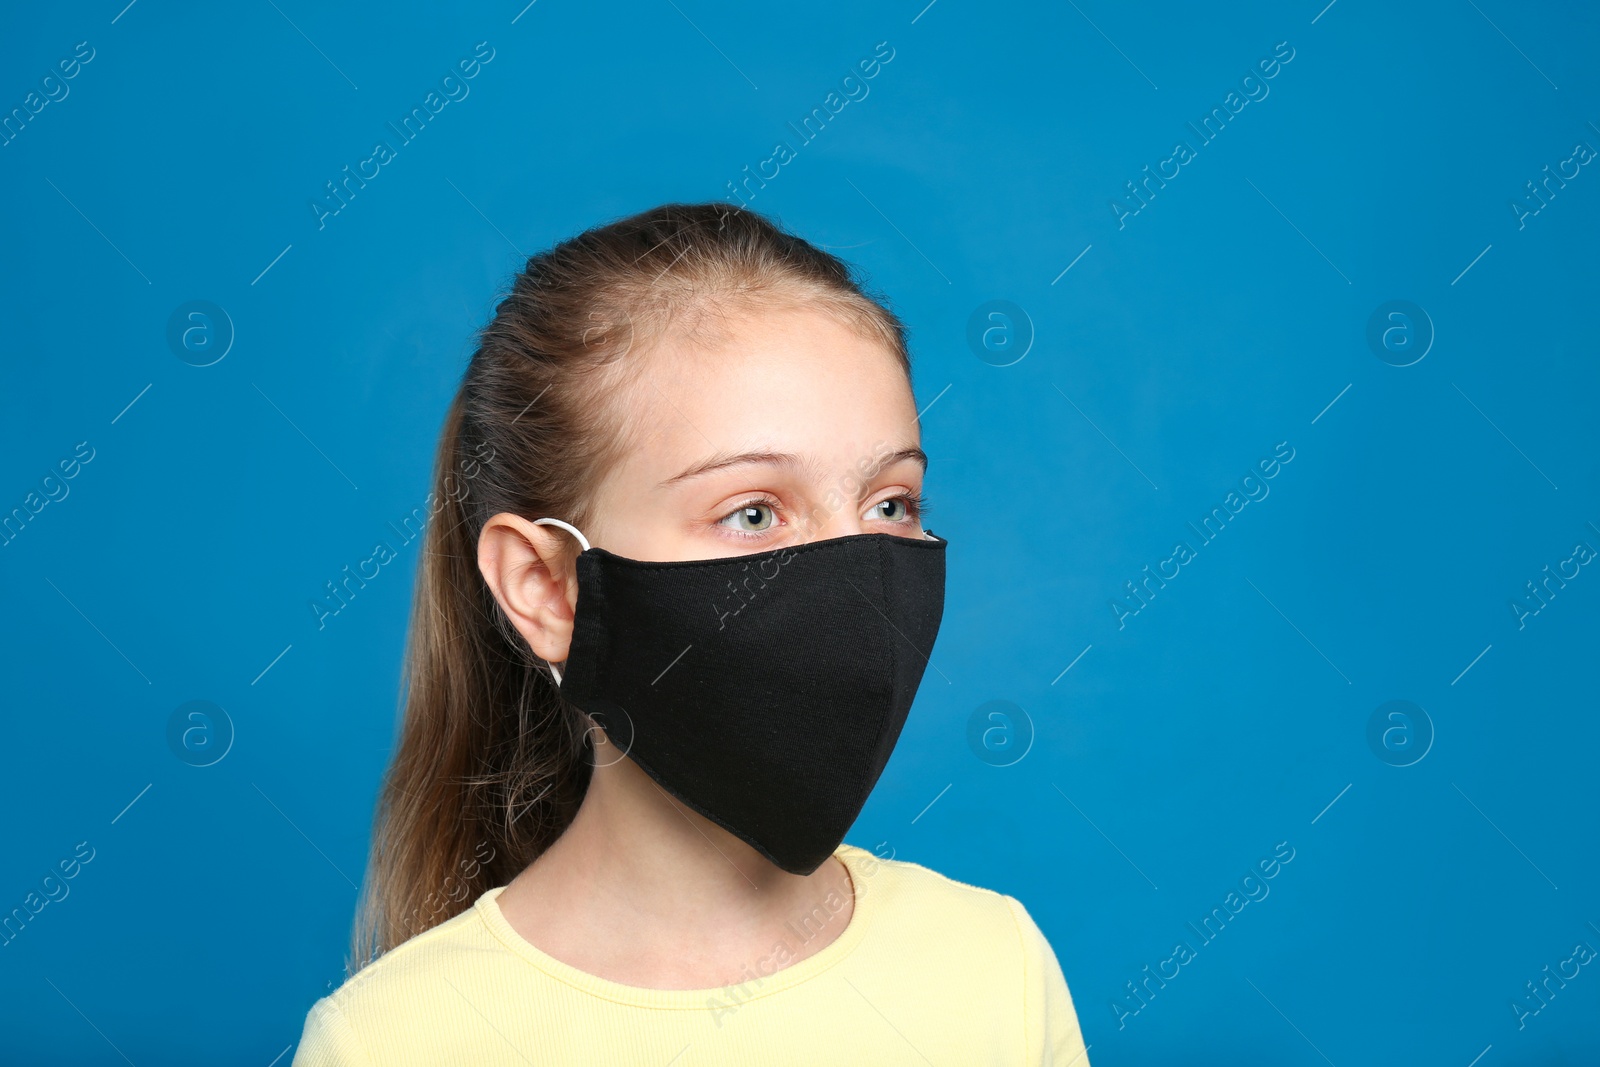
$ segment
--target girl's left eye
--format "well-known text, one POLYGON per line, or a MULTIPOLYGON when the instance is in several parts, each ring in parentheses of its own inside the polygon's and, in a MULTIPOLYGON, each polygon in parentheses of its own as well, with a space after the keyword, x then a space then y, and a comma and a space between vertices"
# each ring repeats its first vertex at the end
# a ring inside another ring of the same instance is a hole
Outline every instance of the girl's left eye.
POLYGON ((921 497, 902 495, 886 499, 873 506, 865 517, 899 523, 907 522, 920 516, 925 506, 921 497))
POLYGON ((884 518, 892 523, 906 523, 915 522, 928 513, 928 499, 921 493, 903 493, 878 502, 872 506, 872 518, 884 518), (883 515, 883 509, 886 505, 892 514, 883 515))

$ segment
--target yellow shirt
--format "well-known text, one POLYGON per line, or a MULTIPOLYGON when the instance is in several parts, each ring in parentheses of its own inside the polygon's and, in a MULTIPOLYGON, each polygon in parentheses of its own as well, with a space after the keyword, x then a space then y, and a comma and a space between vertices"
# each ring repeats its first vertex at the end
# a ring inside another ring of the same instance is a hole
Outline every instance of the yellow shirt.
POLYGON ((1026 910, 1015 898, 958 882, 914 863, 883 858, 844 843, 836 851, 855 884, 855 910, 837 940, 795 964, 783 965, 825 919, 792 923, 768 956, 750 962, 741 985, 695 990, 659 990, 623 985, 585 973, 544 953, 513 930, 495 902, 504 886, 487 890, 464 912, 392 949, 311 1007, 292 1067, 403 1067, 409 1065, 647 1064, 676 1067, 747 1064, 1002 1065, 1089 1066, 1075 1010, 1054 952, 1026 910))

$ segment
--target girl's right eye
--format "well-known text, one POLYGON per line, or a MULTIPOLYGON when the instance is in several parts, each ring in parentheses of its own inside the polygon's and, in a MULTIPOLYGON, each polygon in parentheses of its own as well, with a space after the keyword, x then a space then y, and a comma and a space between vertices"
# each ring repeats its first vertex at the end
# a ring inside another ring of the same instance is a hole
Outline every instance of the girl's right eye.
POLYGON ((732 512, 719 521, 719 525, 724 525, 745 533, 761 533, 772 527, 775 517, 772 505, 762 502, 751 502, 732 512))

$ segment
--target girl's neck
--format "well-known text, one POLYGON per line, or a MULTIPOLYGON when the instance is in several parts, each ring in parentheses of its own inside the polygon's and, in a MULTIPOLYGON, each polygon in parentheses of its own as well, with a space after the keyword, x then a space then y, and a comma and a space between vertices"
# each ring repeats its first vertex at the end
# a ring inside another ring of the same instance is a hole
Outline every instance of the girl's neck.
POLYGON ((497 901, 511 926, 536 948, 584 972, 627 985, 666 989, 700 989, 735 983, 750 961, 770 956, 777 941, 789 942, 790 965, 830 945, 847 926, 853 913, 853 888, 842 862, 832 857, 808 877, 783 872, 745 843, 671 796, 627 759, 596 769, 577 817, 553 845, 509 884, 497 901), (803 943, 791 933, 801 919, 813 920, 803 943))

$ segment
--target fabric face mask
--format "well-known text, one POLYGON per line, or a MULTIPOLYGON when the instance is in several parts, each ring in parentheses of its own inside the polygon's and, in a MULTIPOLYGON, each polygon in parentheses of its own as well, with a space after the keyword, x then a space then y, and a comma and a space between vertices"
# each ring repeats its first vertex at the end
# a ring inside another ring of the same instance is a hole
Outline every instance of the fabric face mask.
POLYGON ((878 780, 896 744, 933 648, 944 608, 945 540, 864 533, 716 560, 643 562, 592 547, 577 529, 558 519, 537 520, 573 532, 584 549, 577 559, 578 592, 572 641, 565 668, 554 673, 564 697, 599 722, 610 740, 671 795, 743 840, 783 870, 804 876, 816 870, 840 844, 878 780))

